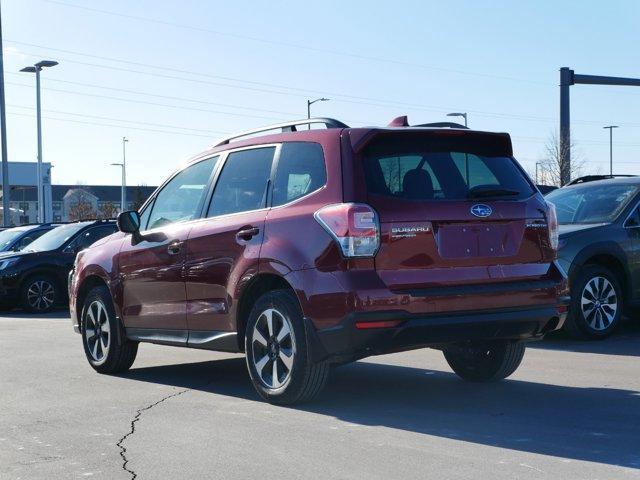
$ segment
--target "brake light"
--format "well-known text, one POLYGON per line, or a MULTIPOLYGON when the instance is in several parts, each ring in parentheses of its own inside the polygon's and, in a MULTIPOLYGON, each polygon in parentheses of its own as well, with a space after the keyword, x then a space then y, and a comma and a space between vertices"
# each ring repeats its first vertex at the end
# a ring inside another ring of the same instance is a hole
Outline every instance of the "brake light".
POLYGON ((548 210, 548 218, 547 220, 550 246, 557 251, 559 246, 559 232, 558 223, 555 205, 551 202, 547 202, 548 210))
POLYGON ((347 258, 358 257, 374 257, 380 245, 380 228, 377 214, 370 205, 354 203, 340 203, 326 206, 315 212, 314 217, 339 245, 343 256, 347 258))

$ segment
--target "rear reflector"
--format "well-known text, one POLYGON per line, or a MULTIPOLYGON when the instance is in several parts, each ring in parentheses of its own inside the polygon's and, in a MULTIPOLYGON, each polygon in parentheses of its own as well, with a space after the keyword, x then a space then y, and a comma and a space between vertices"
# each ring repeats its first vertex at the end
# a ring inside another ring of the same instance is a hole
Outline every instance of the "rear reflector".
POLYGON ((374 321, 360 322, 356 322, 356 329, 370 329, 389 328, 393 328, 399 325, 403 320, 390 320, 388 321, 374 321))
POLYGON ((566 305, 559 305, 557 308, 557 312, 560 314, 567 313, 568 311, 568 306, 566 305))

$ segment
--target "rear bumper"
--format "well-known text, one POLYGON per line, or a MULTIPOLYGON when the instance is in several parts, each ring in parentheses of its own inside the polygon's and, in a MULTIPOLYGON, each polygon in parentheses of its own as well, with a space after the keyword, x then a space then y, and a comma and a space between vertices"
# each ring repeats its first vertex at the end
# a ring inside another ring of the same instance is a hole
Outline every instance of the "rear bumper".
POLYGON ((524 340, 540 338, 547 333, 561 328, 566 318, 570 297, 560 297, 558 304, 505 310, 506 309, 433 315, 412 314, 401 311, 354 313, 350 314, 337 326, 316 331, 309 320, 314 361, 328 360, 337 362, 349 361, 366 356, 424 347, 438 347, 448 344, 470 341, 507 340, 524 340))

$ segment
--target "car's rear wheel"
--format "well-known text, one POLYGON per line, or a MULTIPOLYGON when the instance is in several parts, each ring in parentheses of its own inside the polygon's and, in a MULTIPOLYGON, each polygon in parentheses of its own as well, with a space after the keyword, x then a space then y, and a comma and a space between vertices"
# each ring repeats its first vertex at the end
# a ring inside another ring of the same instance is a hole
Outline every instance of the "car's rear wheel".
POLYGON ((277 404, 292 404, 311 400, 318 395, 326 383, 329 372, 329 365, 325 363, 316 363, 312 361, 308 345, 303 316, 296 297, 293 293, 287 290, 276 290, 264 294, 256 302, 247 320, 245 339, 245 348, 248 370, 254 386, 259 394, 269 402, 277 404))
POLYGON ((570 313, 565 324, 565 329, 573 338, 590 339, 603 339, 611 335, 619 324, 623 309, 622 292, 618 279, 608 268, 598 265, 587 265, 581 268, 572 284, 570 313))
POLYGON ((132 365, 136 357, 138 347, 138 343, 129 341, 125 336, 119 320, 116 316, 110 292, 106 286, 99 286, 92 289, 85 298, 81 314, 82 336, 85 353, 88 361, 93 368, 100 373, 118 373, 128 370, 132 365))
POLYGON ((513 374, 521 363, 525 352, 525 347, 522 342, 512 341, 494 341, 483 343, 474 343, 463 345, 456 345, 444 350, 445 359, 456 374, 465 380, 477 382, 488 382, 501 380, 513 374))
POLYGON ((22 285, 20 295, 20 302, 23 309, 33 313, 46 313, 52 310, 56 305, 59 293, 58 284, 52 276, 44 274, 39 275, 34 275, 26 279, 22 285))

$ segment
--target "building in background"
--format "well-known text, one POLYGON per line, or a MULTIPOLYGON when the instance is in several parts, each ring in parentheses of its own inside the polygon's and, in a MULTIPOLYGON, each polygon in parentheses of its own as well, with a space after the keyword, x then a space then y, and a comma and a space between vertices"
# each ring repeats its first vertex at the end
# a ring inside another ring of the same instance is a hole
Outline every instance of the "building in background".
MULTIPOLYGON (((45 221, 62 222, 93 218, 114 218, 120 212, 121 200, 121 186, 87 185, 51 185, 52 164, 43 162, 43 195, 45 211, 45 221)), ((11 224, 16 225, 31 223, 37 223, 37 164, 33 162, 9 162, 9 180, 11 185, 10 200, 11 224)), ((138 209, 156 188, 144 186, 129 186, 126 193, 128 210, 138 209)), ((4 214, 0 203, 0 226, 2 223, 4 214)), ((0 170, 0 186, 2 177, 0 170)))
MULTIPOLYGON (((22 198, 23 191, 31 190, 36 198, 35 204, 37 205, 37 163, 33 162, 9 162, 9 179, 11 186, 11 211, 12 223, 16 224, 20 223, 21 212, 17 204, 22 198)), ((46 162, 42 164, 43 168, 43 195, 45 207, 45 219, 52 219, 51 183, 51 173, 52 165, 46 162)), ((0 225, 2 224, 3 214, 1 204, 0 205, 0 225)), ((33 216, 35 222, 37 219, 37 211, 34 206, 33 216)), ((0 186, 2 178, 2 173, 0 170, 0 186)))
MULTIPOLYGON (((65 222, 93 218, 114 218, 120 212, 121 186, 87 185, 52 185, 51 190, 51 214, 50 219, 54 222, 65 222)), ((13 224, 37 223, 37 187, 19 185, 11 187, 11 206, 13 224)), ((127 209, 131 210, 138 209, 156 188, 145 186, 129 186, 127 190, 127 209)))

